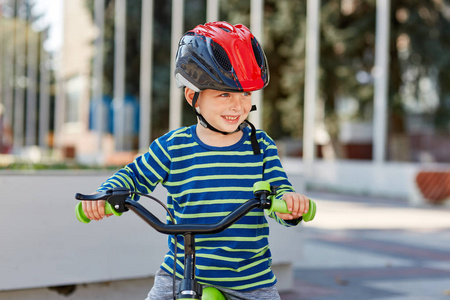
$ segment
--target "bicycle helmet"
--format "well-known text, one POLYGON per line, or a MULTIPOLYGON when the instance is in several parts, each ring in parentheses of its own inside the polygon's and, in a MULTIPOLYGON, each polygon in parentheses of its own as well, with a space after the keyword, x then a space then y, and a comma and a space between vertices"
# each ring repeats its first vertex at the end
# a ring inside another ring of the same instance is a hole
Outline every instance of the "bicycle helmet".
POLYGON ((192 30, 184 34, 179 43, 176 59, 175 74, 178 87, 186 86, 196 91, 207 89, 212 89, 231 92, 249 92, 264 88, 269 83, 269 73, 267 61, 264 52, 257 40, 246 26, 239 24, 234 26, 226 22, 211 22, 204 25, 198 25, 192 30))
MULTIPOLYGON (((207 89, 211 89, 229 92, 250 92, 264 88, 269 83, 269 72, 267 60, 263 50, 257 40, 246 26, 239 24, 234 26, 226 22, 210 22, 196 27, 183 35, 179 42, 176 58, 175 75, 178 88, 187 87, 195 91, 192 106, 203 127, 226 135, 241 130, 249 124, 252 129, 251 139, 255 154, 259 154, 259 148, 256 141, 254 126, 247 120, 243 123, 233 132, 223 132, 210 125, 199 112, 194 108, 200 91, 207 89)), ((252 106, 252 111, 257 109, 252 106)))

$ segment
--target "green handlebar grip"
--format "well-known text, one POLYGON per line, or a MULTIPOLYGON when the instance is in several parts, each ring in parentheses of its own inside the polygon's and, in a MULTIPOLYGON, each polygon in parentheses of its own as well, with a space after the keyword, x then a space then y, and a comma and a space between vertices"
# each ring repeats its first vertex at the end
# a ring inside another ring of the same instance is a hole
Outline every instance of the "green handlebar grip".
POLYGON ((310 199, 309 200, 309 209, 307 213, 302 216, 303 220, 306 222, 312 221, 315 217, 316 211, 316 203, 310 199))
MULTIPOLYGON (((269 214, 273 212, 287 213, 291 213, 292 212, 287 209, 287 203, 283 200, 277 199, 273 199, 272 202, 271 208, 267 210, 269 214)), ((316 203, 310 199, 309 200, 309 209, 307 213, 302 216, 303 220, 306 222, 312 221, 314 219, 316 212, 316 203)))
MULTIPOLYGON (((85 214, 82 208, 82 203, 80 202, 76 205, 75 210, 76 216, 79 221, 83 223, 88 223, 91 221, 85 214)), ((117 216, 119 216, 123 214, 121 213, 116 212, 109 202, 106 202, 105 205, 105 214, 110 215, 108 214, 113 214, 117 216)))
POLYGON ((269 214, 273 212, 286 213, 291 213, 291 211, 289 211, 287 207, 287 203, 283 200, 277 199, 272 199, 272 201, 270 209, 268 211, 269 214))
MULTIPOLYGON (((267 213, 270 214, 273 212, 288 213, 292 212, 287 209, 287 205, 285 201, 280 199, 276 199, 272 197, 272 200, 270 209, 267 209, 267 213)), ((313 221, 316 213, 316 203, 309 198, 309 209, 307 213, 301 216, 305 222, 313 221)), ((260 191, 264 191, 271 192, 271 187, 269 182, 265 181, 259 181, 254 184, 253 188, 253 192, 255 193, 260 191)))

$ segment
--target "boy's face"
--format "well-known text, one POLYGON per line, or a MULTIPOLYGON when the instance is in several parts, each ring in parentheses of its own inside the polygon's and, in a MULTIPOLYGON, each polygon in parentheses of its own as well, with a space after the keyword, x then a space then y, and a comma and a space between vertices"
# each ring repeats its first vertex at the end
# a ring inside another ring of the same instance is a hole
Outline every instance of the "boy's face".
POLYGON ((208 89, 200 92, 196 107, 200 107, 200 112, 207 121, 214 127, 219 130, 226 132, 234 132, 240 124, 247 118, 252 106, 251 101, 251 92, 238 92, 240 93, 218 91, 216 90, 208 89))

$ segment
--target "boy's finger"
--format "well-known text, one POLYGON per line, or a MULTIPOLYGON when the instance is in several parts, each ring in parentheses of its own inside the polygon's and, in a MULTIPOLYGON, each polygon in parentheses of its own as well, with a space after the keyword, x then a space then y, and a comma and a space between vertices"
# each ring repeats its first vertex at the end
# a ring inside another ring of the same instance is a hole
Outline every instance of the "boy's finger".
POLYGON ((87 210, 87 201, 82 201, 82 208, 85 215, 90 219, 89 214, 87 210))
POLYGON ((278 212, 276 213, 278 217, 284 220, 293 220, 294 218, 295 217, 291 214, 290 213, 288 214, 278 213, 278 212))
POLYGON ((309 198, 308 198, 304 196, 303 196, 305 199, 305 207, 304 214, 306 214, 309 210, 309 198))
POLYGON ((86 210, 85 208, 85 213, 89 219, 90 218, 92 221, 94 218, 94 216, 92 210, 92 206, 91 208, 92 203, 89 201, 83 201, 85 202, 86 210))
POLYGON ((100 212, 100 204, 99 202, 101 201, 92 201, 94 202, 93 207, 93 211, 95 216, 97 220, 101 220, 103 217, 100 212))
POLYGON ((293 215, 298 216, 302 215, 301 214, 301 203, 299 198, 297 194, 291 194, 291 198, 293 203, 293 207, 292 211, 293 215))
POLYGON ((98 210, 101 217, 101 218, 105 217, 106 213, 105 212, 105 205, 106 201, 102 200, 99 200, 97 204, 98 206, 98 210))
POLYGON ((302 208, 302 204, 301 200, 300 195, 295 193, 292 193, 288 195, 288 197, 292 203, 292 207, 291 211, 294 216, 301 216, 303 211, 302 208))
POLYGON ((291 194, 285 194, 285 196, 283 198, 284 201, 286 202, 288 210, 291 212, 293 212, 294 208, 293 202, 291 194))
POLYGON ((303 215, 306 208, 305 201, 304 202, 305 198, 303 195, 301 195, 297 194, 299 206, 299 210, 298 213, 299 215, 303 215))
POLYGON ((95 220, 97 221, 101 219, 101 218, 100 214, 98 210, 97 201, 86 201, 87 203, 87 210, 89 215, 88 216, 91 220, 95 220))
POLYGON ((82 206, 85 214, 89 219, 93 220, 97 219, 96 218, 93 211, 92 205, 92 201, 82 201, 82 206))

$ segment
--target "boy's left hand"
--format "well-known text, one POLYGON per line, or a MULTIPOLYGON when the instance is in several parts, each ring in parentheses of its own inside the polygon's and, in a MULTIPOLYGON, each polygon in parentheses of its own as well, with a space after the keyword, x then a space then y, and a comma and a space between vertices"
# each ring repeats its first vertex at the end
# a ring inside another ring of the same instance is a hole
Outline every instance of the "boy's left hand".
POLYGON ((281 219, 286 220, 291 220, 300 218, 303 214, 307 213, 309 209, 309 198, 303 195, 298 193, 291 192, 289 193, 284 194, 282 199, 286 202, 288 210, 292 212, 290 213, 285 214, 281 213, 276 213, 281 219))

